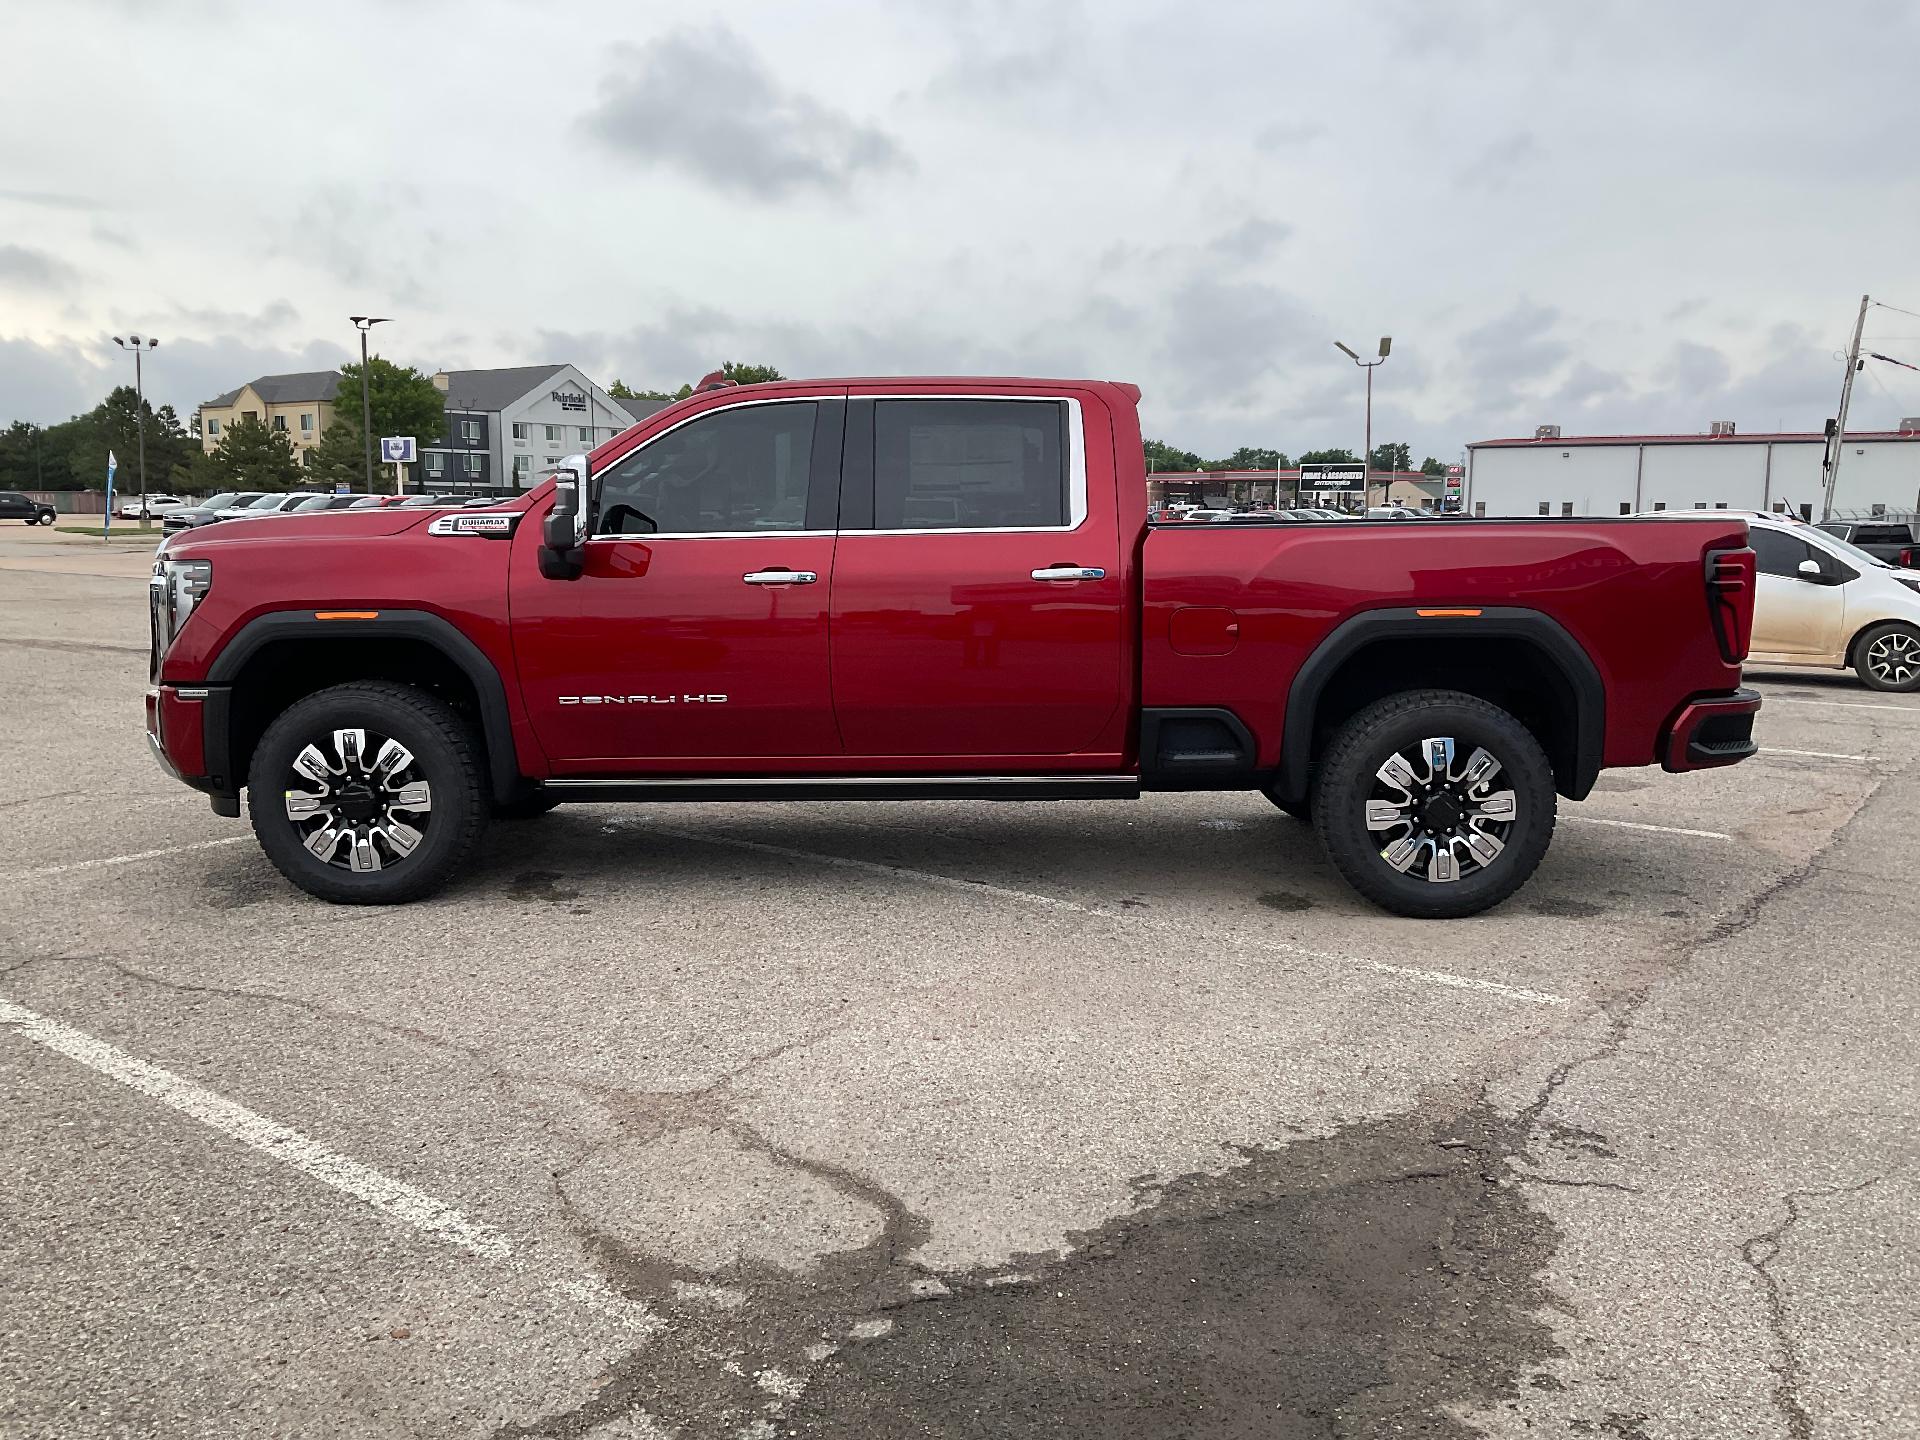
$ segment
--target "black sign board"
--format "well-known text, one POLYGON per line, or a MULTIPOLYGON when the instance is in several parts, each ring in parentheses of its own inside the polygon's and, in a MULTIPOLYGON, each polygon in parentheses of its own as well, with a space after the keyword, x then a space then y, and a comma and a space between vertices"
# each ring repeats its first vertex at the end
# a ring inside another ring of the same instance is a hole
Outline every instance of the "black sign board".
POLYGON ((1365 463, 1353 462, 1349 463, 1310 463, 1301 465, 1299 486, 1302 491, 1361 494, 1365 489, 1367 470, 1365 463))
POLYGON ((556 389, 551 392, 551 399, 564 411, 574 411, 584 413, 587 407, 585 394, 569 392, 556 389))

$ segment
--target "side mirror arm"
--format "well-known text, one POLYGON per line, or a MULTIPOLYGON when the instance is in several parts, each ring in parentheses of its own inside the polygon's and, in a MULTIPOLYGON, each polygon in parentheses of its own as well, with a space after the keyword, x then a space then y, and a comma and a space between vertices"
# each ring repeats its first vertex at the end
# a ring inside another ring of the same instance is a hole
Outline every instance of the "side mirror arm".
POLYGON ((553 501, 544 522, 538 559, 542 576, 557 580, 579 579, 584 570, 584 548, 589 508, 585 494, 587 471, 586 457, 581 454, 548 472, 555 482, 553 501))

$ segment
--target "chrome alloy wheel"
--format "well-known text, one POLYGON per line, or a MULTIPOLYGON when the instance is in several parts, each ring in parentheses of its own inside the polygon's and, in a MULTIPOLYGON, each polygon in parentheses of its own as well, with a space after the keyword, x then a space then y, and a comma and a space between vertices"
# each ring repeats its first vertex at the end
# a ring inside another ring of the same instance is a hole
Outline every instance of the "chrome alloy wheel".
POLYGON ((306 745, 292 761, 284 796, 286 817, 300 833, 305 848, 324 863, 357 872, 379 871, 402 862, 421 845, 431 812, 431 785, 420 775, 414 754, 400 742, 362 729, 333 729, 329 738, 306 745))
POLYGON ((1890 687, 1898 688, 1908 686, 1920 672, 1920 638, 1907 631, 1894 629, 1876 638, 1868 648, 1865 658, 1866 665, 1875 678, 1890 687))
POLYGON ((1502 764, 1484 748, 1475 747, 1463 764, 1456 764, 1456 741, 1450 737, 1432 737, 1390 755, 1375 771, 1375 782, 1366 804, 1366 826, 1382 843, 1379 855, 1390 867, 1404 874, 1421 873, 1431 883, 1449 883, 1491 866, 1504 850, 1519 813, 1514 789, 1494 789, 1502 764))

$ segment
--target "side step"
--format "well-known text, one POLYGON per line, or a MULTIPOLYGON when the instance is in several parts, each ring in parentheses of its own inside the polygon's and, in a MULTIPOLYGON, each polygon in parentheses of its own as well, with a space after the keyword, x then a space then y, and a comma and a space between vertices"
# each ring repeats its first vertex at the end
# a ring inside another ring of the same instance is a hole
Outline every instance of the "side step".
POLYGON ((542 792, 563 802, 664 801, 997 799, 1001 800, 1136 799, 1142 791, 1138 776, 1090 774, 1059 776, 855 776, 717 777, 697 776, 553 779, 542 783, 542 792))

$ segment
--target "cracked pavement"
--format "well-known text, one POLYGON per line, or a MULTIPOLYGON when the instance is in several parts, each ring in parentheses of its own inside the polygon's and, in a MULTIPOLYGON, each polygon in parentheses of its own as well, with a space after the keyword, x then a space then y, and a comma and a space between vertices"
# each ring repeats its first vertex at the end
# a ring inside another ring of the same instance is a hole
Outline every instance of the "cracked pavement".
POLYGON ((501 1255, 475 1254, 0 1023, 1 1434, 35 1437, 349 1434, 383 1436, 1101 1435, 1819 1437, 1920 1434, 1920 1228, 1910 818, 1920 794, 1920 698, 1872 695, 1839 676, 1765 673, 1761 759, 1716 775, 1615 771, 1564 819, 1540 876, 1506 908, 1469 922, 1429 926, 1368 911, 1327 871, 1305 830, 1252 796, 1174 795, 1124 803, 581 807, 492 831, 470 876, 445 896, 401 911, 331 910, 289 890, 246 839, 151 766, 140 734, 146 554, 11 531, 0 539, 0 831, 0 997, 305 1137, 501 1236, 501 1255))

